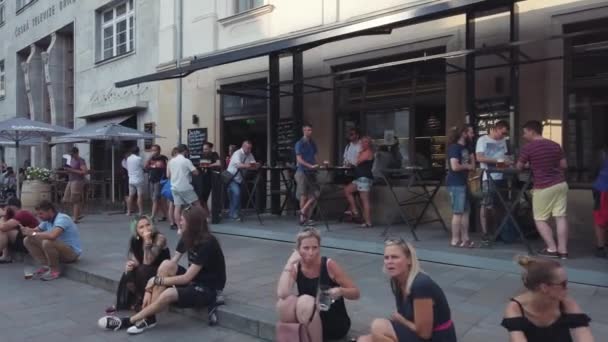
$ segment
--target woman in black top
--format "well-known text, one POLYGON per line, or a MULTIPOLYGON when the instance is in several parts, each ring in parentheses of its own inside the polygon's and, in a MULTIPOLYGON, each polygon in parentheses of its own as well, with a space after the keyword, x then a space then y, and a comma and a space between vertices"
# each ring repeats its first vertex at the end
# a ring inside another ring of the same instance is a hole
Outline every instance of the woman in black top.
POLYGON ((512 299, 507 305, 504 318, 502 324, 509 332, 511 342, 593 342, 594 338, 589 327, 590 318, 585 314, 574 300, 568 296, 567 287, 568 282, 566 273, 558 261, 523 256, 518 258, 518 263, 525 269, 522 278, 526 291, 522 294, 512 299))
POLYGON ((360 139, 361 149, 358 155, 354 173, 355 178, 352 183, 345 187, 344 192, 349 204, 349 209, 345 214, 355 217, 359 215, 353 193, 358 192, 360 197, 363 211, 363 218, 364 222, 361 227, 368 228, 372 228, 371 216, 370 193, 373 182, 373 178, 372 169, 374 161, 374 155, 371 143, 371 139, 369 136, 365 136, 360 139))
POLYGON ((225 262, 223 252, 218 241, 209 230, 203 209, 198 206, 190 206, 183 210, 180 220, 180 225, 182 229, 182 237, 172 259, 164 261, 159 267, 157 275, 148 281, 143 302, 143 309, 134 316, 121 318, 114 316, 104 316, 97 323, 102 328, 112 330, 127 329, 128 334, 138 334, 156 325, 156 314, 165 310, 171 305, 183 308, 197 308, 208 307, 209 324, 216 324, 215 305, 217 290, 222 289, 226 281, 225 262), (182 255, 188 253, 189 268, 179 272, 178 262, 182 255))
POLYGON ((281 274, 278 285, 277 292, 279 299, 277 306, 280 321, 284 323, 298 323, 307 324, 309 335, 313 342, 320 342, 326 339, 334 340, 343 338, 348 333, 351 323, 346 310, 344 299, 357 300, 360 295, 359 290, 351 279, 346 273, 334 260, 320 256, 320 234, 315 228, 306 228, 296 236, 296 249, 289 258, 281 274), (321 311, 317 304, 317 292, 320 287, 329 287, 328 293, 334 301, 327 311, 321 311), (297 297, 290 294, 295 283, 299 292, 297 297))
POLYGON ((108 309, 107 312, 111 312, 117 310, 138 310, 141 306, 145 292, 145 287, 149 279, 155 275, 161 263, 165 260, 170 259, 170 251, 166 244, 167 241, 164 235, 158 232, 153 225, 150 217, 142 216, 135 219, 131 224, 132 235, 129 245, 128 260, 125 266, 125 270, 120 281, 117 296, 116 306, 108 309))
POLYGON ((392 315, 390 320, 384 319, 375 319, 371 326, 371 335, 360 337, 358 342, 383 341, 414 342, 420 341, 445 342, 457 342, 454 325, 451 319, 451 312, 446 298, 442 290, 429 276, 422 272, 413 246, 401 239, 396 240, 386 240, 384 255, 384 270, 391 278, 391 288, 395 298, 397 309, 392 315))

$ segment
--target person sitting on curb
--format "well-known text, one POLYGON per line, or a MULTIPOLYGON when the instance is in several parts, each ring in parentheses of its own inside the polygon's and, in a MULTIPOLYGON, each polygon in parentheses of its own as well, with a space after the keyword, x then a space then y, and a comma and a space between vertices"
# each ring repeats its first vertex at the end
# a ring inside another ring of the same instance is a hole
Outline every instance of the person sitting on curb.
POLYGON ((12 263, 11 251, 18 252, 27 252, 23 243, 24 237, 20 229, 21 225, 31 228, 37 228, 39 223, 35 216, 30 212, 26 210, 21 210, 21 202, 17 197, 12 197, 8 199, 6 207, 4 209, 3 221, 0 225, 0 252, 2 252, 2 256, 0 259, 0 264, 12 263))
POLYGON ((181 308, 197 308, 208 307, 209 325, 217 325, 216 304, 217 290, 223 288, 226 273, 224 256, 220 245, 216 237, 210 232, 203 210, 200 206, 189 206, 183 210, 180 219, 180 224, 182 231, 181 239, 172 259, 164 261, 159 267, 157 275, 148 281, 143 302, 143 309, 135 315, 130 317, 105 316, 99 319, 98 326, 103 329, 114 330, 127 329, 127 334, 139 334, 156 325, 156 315, 166 309, 172 304, 181 308), (187 251, 189 266, 187 270, 178 265, 179 258, 187 251))
POLYGON ((384 270, 390 277, 391 288, 397 305, 397 312, 393 313, 390 319, 375 319, 371 326, 371 335, 363 336, 358 339, 359 342, 382 341, 396 341, 400 342, 413 341, 456 342, 457 338, 454 325, 452 321, 449 304, 443 291, 428 275, 422 272, 414 247, 402 239, 389 239, 385 242, 384 257, 384 270))
POLYGON ((328 339, 332 340, 344 338, 350 329, 351 321, 347 313, 344 299, 357 300, 360 296, 360 291, 349 276, 335 260, 321 256, 320 249, 321 238, 317 229, 307 227, 296 236, 296 249, 289 258, 280 276, 277 289, 278 300, 277 307, 279 319, 282 323, 297 323, 306 324, 311 341, 318 342, 328 339), (316 299, 318 290, 325 288, 333 303, 323 311, 316 299), (298 296, 290 295, 294 284, 298 287, 298 296))
POLYGON ((72 263, 78 260, 82 252, 79 232, 77 226, 69 216, 63 213, 59 213, 51 202, 45 200, 40 202, 36 208, 37 215, 42 222, 38 227, 33 229, 27 227, 21 226, 22 233, 25 237, 24 244, 30 255, 37 261, 43 265, 39 270, 34 273, 34 277, 46 281, 57 279, 60 275, 60 263, 72 263))
POLYGON ((509 333, 510 341, 543 342, 547 341, 558 342, 591 342, 595 341, 589 326, 590 318, 581 309, 574 299, 568 295, 568 278, 565 270, 558 261, 524 256, 519 256, 516 261, 524 270, 522 277, 523 284, 527 291, 511 299, 505 310, 505 317, 501 324, 509 333))
POLYGON ((118 288, 116 305, 107 309, 106 312, 109 313, 119 310, 133 310, 138 311, 142 304, 146 285, 148 280, 156 275, 158 268, 163 261, 170 259, 170 251, 167 245, 167 240, 165 236, 157 231, 154 226, 151 217, 145 216, 140 216, 131 222, 131 229, 132 235, 129 245, 128 260, 125 266, 125 271, 122 276, 118 288))

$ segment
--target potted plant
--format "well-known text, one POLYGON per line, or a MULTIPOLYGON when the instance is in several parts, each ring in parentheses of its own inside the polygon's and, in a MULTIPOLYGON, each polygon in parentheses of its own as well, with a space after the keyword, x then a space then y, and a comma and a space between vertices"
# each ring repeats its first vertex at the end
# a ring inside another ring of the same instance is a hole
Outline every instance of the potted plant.
POLYGON ((24 208, 34 209, 41 200, 51 200, 51 179, 52 173, 50 169, 35 167, 28 167, 25 171, 25 179, 21 191, 21 201, 24 208))

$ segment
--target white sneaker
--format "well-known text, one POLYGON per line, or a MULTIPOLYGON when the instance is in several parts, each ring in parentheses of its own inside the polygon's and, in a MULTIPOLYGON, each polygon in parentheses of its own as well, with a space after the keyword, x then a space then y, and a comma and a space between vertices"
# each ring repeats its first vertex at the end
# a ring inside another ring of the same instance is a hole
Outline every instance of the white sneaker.
POLYGON ((134 335, 142 333, 146 330, 155 327, 157 323, 155 318, 147 318, 136 323, 135 325, 128 328, 127 331, 128 334, 134 335))
POLYGON ((123 321, 121 318, 114 316, 104 316, 98 320, 98 326, 102 329, 117 331, 123 328, 123 321))

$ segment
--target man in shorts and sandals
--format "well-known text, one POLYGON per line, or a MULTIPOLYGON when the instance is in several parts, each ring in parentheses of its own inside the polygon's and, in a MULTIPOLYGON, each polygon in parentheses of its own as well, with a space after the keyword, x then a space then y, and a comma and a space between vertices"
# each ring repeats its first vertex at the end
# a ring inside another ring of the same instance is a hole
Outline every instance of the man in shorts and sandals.
POLYGON ((594 223, 594 227, 596 235, 596 248, 595 255, 604 258, 608 257, 608 249, 606 237, 606 230, 608 230, 608 147, 604 147, 601 152, 600 160, 601 162, 596 179, 593 185, 594 211, 593 209, 594 223))
MULTIPOLYGON (((171 184, 171 190, 173 198, 174 210, 174 215, 175 221, 178 221, 181 216, 182 206, 184 207, 192 205, 196 206, 200 206, 198 197, 192 185, 192 175, 198 175, 199 173, 198 169, 194 166, 190 159, 186 158, 188 154, 188 147, 181 143, 177 148, 178 154, 169 161, 167 168, 167 176, 170 180, 171 184)), ((179 222, 175 222, 178 226, 178 230, 181 231, 179 222)))
POLYGON ((71 151, 71 156, 69 164, 65 169, 68 174, 68 181, 63 198, 63 202, 72 204, 73 208, 72 216, 74 223, 78 223, 82 219, 81 212, 82 203, 84 199, 85 176, 88 172, 85 160, 79 156, 79 150, 77 147, 73 147, 71 151))
MULTIPOLYGON (((509 152, 507 138, 509 134, 510 127, 508 122, 502 120, 497 122, 490 129, 488 134, 483 136, 479 137, 476 146, 476 159, 480 164, 480 169, 487 169, 490 167, 496 167, 496 164, 501 161, 508 165, 512 163, 506 156, 509 152)), ((488 174, 484 171, 482 181, 482 199, 480 209, 480 221, 483 235, 481 240, 484 244, 489 242, 490 238, 488 220, 496 221, 497 216, 496 207, 498 205, 497 190, 504 186, 503 174, 499 173, 493 173, 490 175, 494 183, 488 179, 488 174)))
POLYGON ((316 170, 319 166, 316 161, 316 156, 318 151, 315 143, 312 139, 312 127, 309 123, 302 126, 303 137, 295 144, 295 150, 297 163, 297 167, 295 175, 295 179, 297 186, 296 196, 300 201, 300 217, 299 221, 300 225, 311 225, 315 223, 310 218, 316 202, 320 194, 320 190, 315 181, 316 174, 316 170))
POLYGON ((138 146, 134 146, 129 157, 127 158, 126 163, 129 181, 129 197, 127 209, 127 216, 131 215, 133 211, 133 203, 136 202, 138 207, 139 216, 143 216, 143 208, 144 182, 144 167, 143 160, 139 155, 140 151, 138 146))
POLYGON ((21 231, 20 227, 23 226, 31 228, 37 228, 39 223, 38 220, 31 212, 21 209, 21 202, 17 197, 12 197, 8 199, 6 207, 4 208, 3 221, 0 225, 0 251, 3 255, 0 259, 0 264, 12 263, 13 259, 10 252, 17 252, 26 253, 27 251, 23 243, 24 237, 21 231))
POLYGON ((522 149, 517 164, 517 169, 522 169, 528 164, 532 172, 533 182, 532 204, 533 214, 537 229, 547 246, 538 253, 542 256, 567 259, 568 255, 567 242, 568 242, 567 199, 568 187, 564 173, 567 168, 567 162, 563 151, 560 145, 553 141, 543 138, 542 133, 543 127, 541 122, 533 120, 527 122, 523 127, 523 138, 529 142, 522 149), (557 228, 557 245, 552 230, 547 221, 553 215, 557 228))

